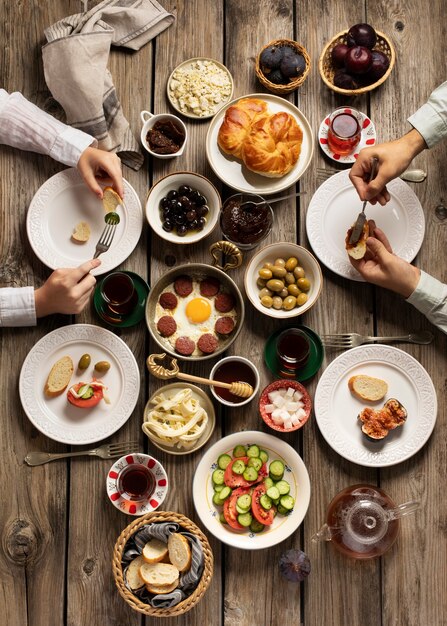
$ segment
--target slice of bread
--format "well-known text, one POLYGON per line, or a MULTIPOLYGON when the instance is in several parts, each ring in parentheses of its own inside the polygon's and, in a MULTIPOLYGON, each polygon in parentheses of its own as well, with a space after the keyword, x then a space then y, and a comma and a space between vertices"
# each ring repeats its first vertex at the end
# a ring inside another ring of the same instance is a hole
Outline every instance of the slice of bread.
POLYGON ((180 572, 184 572, 190 568, 192 556, 190 546, 188 540, 184 535, 177 533, 172 533, 168 540, 169 557, 171 562, 180 572))
POLYGON ((140 575, 146 585, 156 585, 157 587, 161 586, 165 587, 170 586, 179 578, 179 570, 174 565, 166 563, 145 563, 139 568, 140 575))
POLYGON ((137 590, 142 588, 145 584, 143 580, 140 575, 140 568, 145 562, 142 556, 138 556, 138 557, 131 561, 129 565, 126 570, 126 582, 129 587, 133 590, 137 590))
POLYGON ((82 244, 87 242, 90 238, 91 232, 89 224, 87 222, 81 221, 75 227, 73 233, 71 237, 74 242, 82 244))
POLYGON ((45 394, 50 397, 54 397, 60 395, 67 387, 71 379, 74 370, 73 361, 69 356, 64 356, 53 365, 48 376, 44 389, 45 394))
POLYGON ((363 258, 366 252, 366 241, 369 236, 369 225, 367 220, 363 226, 363 230, 359 239, 356 244, 350 244, 349 241, 353 228, 352 227, 348 230, 345 241, 345 246, 348 253, 351 257, 357 260, 363 258))
POLYGON ((122 204, 123 200, 115 190, 111 187, 105 187, 103 191, 103 200, 102 198, 104 208, 106 212, 114 212, 118 206, 122 204))
POLYGON ((162 561, 164 557, 168 554, 168 548, 167 544, 157 539, 153 538, 146 543, 143 549, 142 555, 146 563, 156 563, 162 561))
POLYGON ((179 582, 179 578, 177 578, 172 584, 168 585, 156 585, 146 584, 146 588, 150 593, 157 594, 164 594, 169 593, 178 587, 179 582))
POLYGON ((383 399, 387 393, 388 389, 388 384, 383 380, 365 375, 357 375, 350 378, 348 382, 349 389, 358 397, 363 400, 374 402, 383 399))

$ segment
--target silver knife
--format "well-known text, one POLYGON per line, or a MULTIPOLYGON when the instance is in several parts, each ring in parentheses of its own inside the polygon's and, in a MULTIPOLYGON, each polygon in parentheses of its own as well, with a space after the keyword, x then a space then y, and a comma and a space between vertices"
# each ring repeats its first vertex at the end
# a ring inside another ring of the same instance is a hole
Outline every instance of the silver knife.
MULTIPOLYGON (((365 200, 362 207, 362 210, 359 214, 353 228, 351 235, 349 239, 349 244, 353 245, 357 244, 361 236, 363 229, 363 227, 366 221, 365 208, 368 201, 365 200)), ((377 168, 378 160, 375 156, 371 160, 371 170, 369 180, 370 183, 375 177, 377 168)))

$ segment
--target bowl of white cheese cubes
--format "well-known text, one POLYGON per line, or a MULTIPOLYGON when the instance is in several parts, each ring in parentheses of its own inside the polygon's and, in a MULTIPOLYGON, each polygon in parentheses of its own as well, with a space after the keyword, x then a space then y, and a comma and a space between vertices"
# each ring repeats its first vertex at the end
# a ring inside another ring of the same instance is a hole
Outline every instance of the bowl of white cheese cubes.
POLYGON ((259 410, 262 418, 267 425, 274 430, 281 432, 291 432, 300 429, 307 421, 311 413, 312 403, 310 396, 304 386, 300 383, 294 380, 281 379, 274 382, 269 385, 262 391, 259 402, 259 410))

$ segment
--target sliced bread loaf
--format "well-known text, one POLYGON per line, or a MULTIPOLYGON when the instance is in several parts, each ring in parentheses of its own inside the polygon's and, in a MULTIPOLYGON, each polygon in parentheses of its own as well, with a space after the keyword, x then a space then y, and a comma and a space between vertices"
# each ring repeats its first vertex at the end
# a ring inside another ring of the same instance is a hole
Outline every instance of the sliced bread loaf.
POLYGON ((162 561, 168 553, 168 548, 167 544, 157 539, 153 538, 146 543, 143 549, 142 555, 146 563, 156 563, 162 561))
POLYGON ((171 563, 176 566, 181 573, 189 569, 191 565, 191 560, 192 556, 190 546, 188 540, 184 535, 177 533, 172 533, 168 540, 168 544, 169 556, 171 563))
POLYGON ((72 235, 72 240, 76 243, 82 244, 87 242, 89 240, 91 233, 89 223, 82 221, 75 226, 74 231, 72 235))
POLYGON ((357 375, 350 378, 348 382, 348 385, 350 389, 355 395, 363 400, 374 402, 374 401, 378 401, 385 397, 388 390, 388 384, 383 380, 365 375, 357 375))
POLYGON ((146 584, 146 588, 150 593, 157 594, 164 594, 169 593, 178 587, 179 582, 179 578, 178 578, 170 585, 158 585, 146 584))
POLYGON ((161 586, 165 587, 170 586, 179 578, 179 570, 174 565, 167 563, 144 563, 140 568, 140 575, 146 585, 156 585, 157 587, 161 586))
POLYGON ((46 395, 52 397, 60 395, 67 387, 71 379, 74 368, 72 359, 68 356, 64 356, 55 363, 51 369, 46 382, 44 390, 46 395))
POLYGON ((125 575, 127 585, 133 590, 137 590, 142 588, 145 584, 143 580, 140 575, 140 568, 145 562, 142 556, 138 556, 138 557, 131 561, 129 565, 126 570, 125 575))
POLYGON ((122 204, 122 200, 118 193, 111 187, 105 187, 103 191, 103 205, 106 212, 114 212, 118 206, 122 204))

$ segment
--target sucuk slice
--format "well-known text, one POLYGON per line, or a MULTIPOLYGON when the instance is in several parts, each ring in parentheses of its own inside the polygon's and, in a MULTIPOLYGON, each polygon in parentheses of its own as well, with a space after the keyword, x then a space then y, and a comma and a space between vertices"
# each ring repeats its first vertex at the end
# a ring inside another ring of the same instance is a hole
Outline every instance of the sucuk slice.
POLYGON ((208 277, 200 282, 200 294, 205 297, 210 297, 215 296, 219 292, 220 286, 220 281, 216 278, 212 277, 208 277))
POLYGON ((157 323, 157 329, 161 336, 166 337, 166 338, 172 336, 176 332, 177 328, 177 324, 174 318, 169 315, 165 315, 160 318, 157 323))
POLYGON ((205 354, 212 354, 217 349, 218 345, 218 340, 213 334, 207 333, 201 336, 198 340, 197 345, 200 350, 205 354))
POLYGON ((178 301, 176 295, 171 292, 165 292, 160 295, 159 300, 159 304, 165 309, 172 310, 176 308, 178 303, 178 301))
POLYGON ((228 316, 224 316, 217 319, 215 326, 215 332, 222 335, 230 335, 234 328, 234 319, 228 316))
POLYGON ((190 356, 194 352, 195 348, 195 342, 188 337, 179 337, 175 343, 175 350, 180 354, 184 356, 190 356))
POLYGON ((175 280, 174 285, 174 289, 177 295, 184 298, 191 294, 193 290, 193 282, 190 276, 185 275, 181 275, 175 280))
POLYGON ((223 292, 218 294, 215 299, 215 306, 216 310, 222 313, 227 313, 233 309, 235 304, 235 299, 233 295, 228 293, 223 292))

